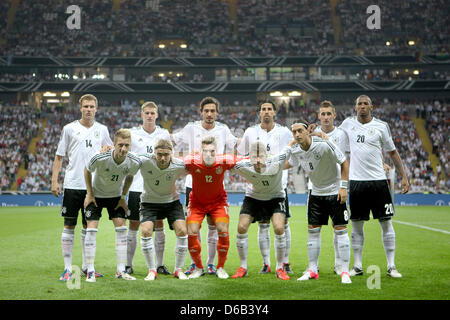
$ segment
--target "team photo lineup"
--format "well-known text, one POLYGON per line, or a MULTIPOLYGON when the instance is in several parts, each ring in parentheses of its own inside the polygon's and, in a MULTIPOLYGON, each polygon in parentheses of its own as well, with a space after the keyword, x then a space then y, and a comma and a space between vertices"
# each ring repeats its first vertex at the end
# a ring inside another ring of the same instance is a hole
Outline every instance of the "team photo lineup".
MULTIPOLYGON (((299 165, 309 173, 311 187, 309 191, 307 210, 308 230, 308 269, 296 280, 301 281, 319 278, 318 262, 321 244, 320 231, 331 217, 334 232, 335 272, 344 284, 350 284, 352 276, 362 275, 362 248, 364 241, 363 222, 370 220, 370 210, 374 218, 379 220, 387 262, 387 275, 394 278, 402 278, 395 266, 395 233, 391 219, 395 212, 383 157, 383 150, 389 155, 401 177, 402 193, 408 193, 409 183, 402 162, 393 142, 388 124, 370 115, 373 108, 371 98, 363 94, 355 100, 355 116, 347 118, 340 127, 335 127, 329 117, 318 126, 301 119, 295 120, 290 129, 275 123, 277 107, 271 100, 262 101, 258 108, 261 123, 246 129, 242 138, 234 137, 227 125, 216 121, 221 102, 212 97, 205 97, 200 103, 199 109, 202 120, 189 123, 180 131, 173 135, 156 124, 159 108, 154 101, 145 102, 141 107, 142 126, 117 130, 111 141, 106 125, 95 121, 99 101, 94 95, 86 94, 79 99, 81 118, 64 126, 56 153, 52 176, 52 193, 56 196, 63 194, 61 214, 65 221, 61 239, 65 268, 59 280, 70 281, 72 274, 72 255, 75 229, 79 212, 82 217, 82 270, 88 283, 104 276, 95 270, 96 236, 104 207, 116 231, 117 279, 134 280, 133 261, 138 241, 138 228, 142 224, 140 243, 149 274, 143 280, 150 281, 157 279, 158 274, 172 274, 163 263, 165 236, 163 220, 167 220, 176 237, 174 276, 181 280, 195 279, 208 273, 222 279, 229 278, 225 265, 230 244, 227 194, 224 188, 224 174, 229 169, 248 180, 244 201, 240 210, 236 245, 241 265, 231 277, 235 279, 247 276, 248 240, 248 229, 253 222, 258 222, 258 240, 263 262, 260 274, 271 273, 269 224, 273 225, 276 262, 276 277, 282 280, 289 280, 292 273, 289 258, 291 243, 290 213, 286 186, 286 169, 299 165), (206 215, 208 226, 208 258, 206 272, 201 257, 202 245, 199 231, 206 215), (176 179, 186 174, 186 213, 180 201, 175 186, 176 179), (69 160, 62 189, 57 180, 65 155, 69 160), (352 247, 355 265, 349 271, 350 255, 350 241, 346 225, 352 220, 352 247), (181 158, 174 157, 174 146, 183 143, 188 146, 188 153, 181 158), (187 270, 182 270, 188 250, 192 263, 187 270), (349 209, 346 203, 350 192, 349 209), (216 252, 219 259, 214 263, 216 252)), ((323 101, 318 111, 320 115, 336 114, 332 101, 323 101)))

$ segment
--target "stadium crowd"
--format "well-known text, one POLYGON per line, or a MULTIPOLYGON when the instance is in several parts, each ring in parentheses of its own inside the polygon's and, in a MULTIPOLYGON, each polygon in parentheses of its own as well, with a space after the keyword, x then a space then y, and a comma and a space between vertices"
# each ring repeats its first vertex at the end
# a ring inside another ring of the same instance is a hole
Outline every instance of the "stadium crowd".
MULTIPOLYGON (((449 54, 448 33, 449 19, 446 0, 392 1, 379 1, 382 18, 381 30, 370 30, 365 26, 369 15, 365 11, 371 3, 365 0, 340 0, 333 11, 330 7, 330 2, 307 0, 260 0, 238 1, 235 12, 223 1, 191 0, 187 6, 184 0, 133 0, 121 1, 118 11, 113 6, 113 1, 97 0, 80 0, 76 2, 81 9, 81 29, 70 30, 65 25, 69 16, 66 12, 67 6, 74 4, 67 0, 57 1, 44 0, 40 1, 20 1, 13 25, 3 28, 1 35, 7 44, 0 47, 0 56, 81 56, 85 57, 104 56, 234 56, 322 55, 327 54, 362 54, 367 55, 390 54, 449 54), (174 39, 186 42, 187 48, 168 46, 162 49, 157 46, 161 40, 174 39), (340 41, 336 42, 335 33, 340 35, 340 41), (414 39, 414 45, 407 44, 414 39)), ((2 14, 6 15, 8 5, 2 4, 2 14)))
MULTIPOLYGON (((385 99, 380 107, 376 107, 373 113, 374 116, 389 123, 395 144, 404 162, 407 173, 410 178, 411 192, 437 192, 450 190, 450 185, 448 160, 450 156, 448 126, 447 104, 437 101, 408 104, 400 102, 391 102, 385 99), (410 116, 417 110, 417 114, 426 118, 429 135, 434 144, 434 152, 440 159, 438 170, 444 178, 438 179, 433 171, 427 153, 423 147, 410 116)), ((79 117, 79 109, 42 108, 42 114, 34 114, 30 117, 19 108, 4 107, 2 112, 1 129, 6 138, 0 146, 0 168, 2 175, 2 190, 8 190, 14 181, 18 182, 19 190, 26 191, 47 191, 51 183, 51 173, 53 159, 63 126, 79 117), (37 141, 35 154, 27 152, 31 138, 37 136, 41 124, 35 120, 40 117, 46 119, 47 123, 42 133, 41 139, 37 141), (23 161, 28 169, 25 177, 17 181, 17 171, 23 161)), ((141 124, 139 102, 122 101, 121 107, 100 107, 96 117, 97 122, 107 124, 111 135, 121 127, 130 128, 141 124)), ((248 101, 236 106, 230 106, 235 103, 226 103, 222 109, 217 120, 226 123, 236 137, 241 137, 247 127, 260 122, 255 107, 248 101)), ((200 120, 200 116, 196 112, 196 106, 182 107, 162 105, 157 123, 173 132, 180 129, 190 121, 200 120)), ((308 103, 298 103, 281 107, 278 113, 276 121, 284 126, 292 118, 302 117, 312 123, 318 123, 317 115, 318 101, 308 103)), ((238 192, 245 190, 245 180, 237 175, 227 174, 225 182, 227 191, 238 192)), ((345 118, 355 114, 352 107, 338 105, 335 125, 338 126, 345 118)), ((184 179, 180 179, 177 183, 178 191, 184 192, 184 179)), ((290 174, 289 192, 294 192, 293 178, 290 174)), ((60 177, 60 183, 64 178, 64 169, 60 177)), ((175 149, 180 155, 183 147, 175 149)))

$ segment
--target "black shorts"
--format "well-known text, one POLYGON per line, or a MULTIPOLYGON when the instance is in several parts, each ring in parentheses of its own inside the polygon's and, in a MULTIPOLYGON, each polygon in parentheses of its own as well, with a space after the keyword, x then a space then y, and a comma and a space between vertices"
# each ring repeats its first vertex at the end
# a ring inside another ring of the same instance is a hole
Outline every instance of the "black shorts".
POLYGON ((139 221, 140 219, 139 213, 140 211, 140 200, 141 192, 136 192, 130 191, 128 197, 128 207, 129 211, 126 216, 126 219, 130 220, 139 221))
POLYGON ((285 198, 276 198, 269 200, 260 200, 254 199, 250 197, 245 196, 242 207, 241 206, 240 214, 248 214, 254 218, 252 223, 262 221, 269 221, 274 213, 281 213, 286 215, 285 198))
POLYGON ((179 200, 169 203, 148 203, 142 202, 140 206, 140 224, 150 221, 154 223, 158 220, 162 220, 167 218, 170 229, 173 230, 173 223, 177 220, 181 220, 185 221, 185 217, 184 213, 183 208, 179 200))
POLYGON ((84 207, 84 201, 86 196, 87 190, 68 189, 64 189, 63 197, 62 199, 61 216, 65 218, 64 220, 64 224, 70 226, 75 226, 77 223, 78 213, 81 209, 82 219, 82 224, 85 225, 87 224, 85 216, 84 207))
POLYGON ((394 214, 394 208, 388 182, 388 180, 360 181, 350 180, 349 191, 349 199, 351 215, 351 220, 370 220, 370 211, 372 211, 373 219, 390 219, 394 214))
POLYGON ((349 213, 347 209, 346 203, 342 204, 337 200, 337 194, 335 195, 324 196, 312 195, 310 190, 308 197, 307 205, 307 209, 308 225, 328 225, 328 221, 330 216, 334 227, 335 226, 340 225, 347 225, 349 218, 349 213))
POLYGON ((115 209, 121 197, 116 197, 112 198, 95 198, 97 205, 95 207, 94 203, 90 203, 85 210, 86 220, 91 221, 99 221, 102 215, 101 213, 103 208, 107 209, 110 221, 114 218, 121 218, 125 219, 126 214, 124 209, 120 206, 116 211, 115 209))
POLYGON ((291 217, 290 213, 289 204, 287 188, 285 190, 285 204, 286 212, 285 210, 286 218, 287 219, 291 217))

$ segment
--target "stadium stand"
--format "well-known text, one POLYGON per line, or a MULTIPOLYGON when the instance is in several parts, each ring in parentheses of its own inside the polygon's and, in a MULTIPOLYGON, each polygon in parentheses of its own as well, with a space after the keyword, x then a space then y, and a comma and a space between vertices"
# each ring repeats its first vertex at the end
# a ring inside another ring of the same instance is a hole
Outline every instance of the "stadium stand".
MULTIPOLYGON (((80 0, 76 2, 82 9, 82 31, 64 28, 67 17, 66 8, 73 3, 67 0, 59 1, 44 0, 40 1, 19 1, 17 10, 9 28, 2 28, 2 38, 7 40, 6 45, 0 47, 0 55, 31 56, 78 56, 87 57, 110 56, 174 56, 178 57, 195 56, 248 56, 311 55, 331 54, 335 55, 356 54, 368 55, 449 53, 448 31, 449 19, 446 0, 392 1, 381 1, 377 3, 382 9, 383 31, 366 32, 367 8, 371 3, 365 0, 316 1, 312 0, 269 0, 229 1, 217 1, 191 0, 188 6, 184 0, 133 0, 121 1, 118 7, 114 7, 114 1, 94 0, 80 0), (166 40, 170 41, 165 48, 160 48, 159 43, 166 40), (181 48, 180 43, 188 47, 181 48)), ((8 12, 8 5, 4 3, 1 10, 3 15, 8 12)))

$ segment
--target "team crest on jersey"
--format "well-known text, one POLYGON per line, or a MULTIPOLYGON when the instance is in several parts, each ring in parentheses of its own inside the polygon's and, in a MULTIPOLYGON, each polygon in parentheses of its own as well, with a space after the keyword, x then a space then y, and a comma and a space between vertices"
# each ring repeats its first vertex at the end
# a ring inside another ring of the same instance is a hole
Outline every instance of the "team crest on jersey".
POLYGON ((94 133, 94 137, 98 139, 100 136, 100 132, 99 131, 95 131, 94 133))
POLYGON ((105 171, 108 172, 111 170, 108 168, 106 168, 105 171))
POLYGON ((375 134, 375 130, 372 128, 371 127, 368 131, 369 136, 370 135, 374 135, 375 134))
POLYGON ((168 181, 171 181, 173 177, 172 175, 168 174, 166 177, 167 182, 168 181))
POLYGON ((315 152, 313 152, 314 158, 315 160, 319 160, 321 157, 319 153, 315 152))
POLYGON ((127 167, 126 166, 123 170, 123 174, 126 175, 129 173, 130 169, 127 167))
POLYGON ((218 174, 218 175, 222 174, 223 170, 223 168, 222 167, 218 167, 217 169, 216 167, 216 174, 218 174))
POLYGON ((147 172, 152 175, 153 173, 151 169, 150 171, 147 172))
POLYGON ((91 211, 90 210, 86 210, 85 213, 85 215, 88 219, 91 215, 91 211))
POLYGON ((196 169, 195 173, 196 172, 197 173, 201 173, 201 170, 200 169, 196 169))

